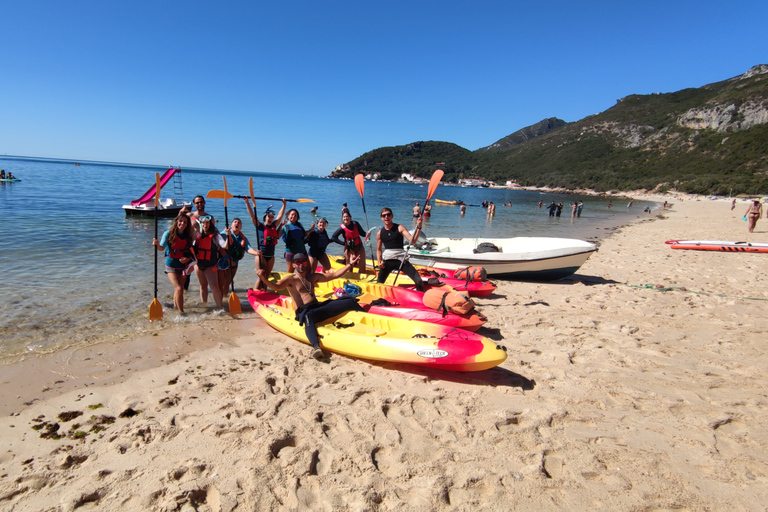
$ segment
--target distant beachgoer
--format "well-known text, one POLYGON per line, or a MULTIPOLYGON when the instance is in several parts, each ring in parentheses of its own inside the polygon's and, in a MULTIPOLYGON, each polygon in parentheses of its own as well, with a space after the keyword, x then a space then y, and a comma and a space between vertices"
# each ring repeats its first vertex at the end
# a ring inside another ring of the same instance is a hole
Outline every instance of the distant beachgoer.
MULTIPOLYGON (((735 209, 736 203, 736 199, 733 199, 732 203, 731 204, 731 210, 733 211, 735 209)), ((665 202, 665 209, 666 207, 666 200, 665 202)))
POLYGON ((428 202, 425 206, 424 208, 423 215, 425 218, 430 217, 431 217, 431 211, 432 207, 430 203, 428 202))
POLYGON ((174 288, 174 306, 180 314, 184 314, 184 285, 186 278, 185 268, 193 258, 193 254, 191 250, 194 240, 194 234, 189 217, 181 212, 174 220, 170 229, 164 232, 160 241, 153 239, 153 245, 160 251, 165 250, 166 259, 165 266, 165 272, 174 288))
POLYGON ((627 205, 627 210, 631 209, 632 205, 634 201, 632 198, 627 205))
POLYGON ((554 200, 548 207, 549 213, 549 217, 551 217, 555 216, 555 213, 557 209, 557 205, 554 200))
POLYGON ((463 203, 460 206, 460 215, 462 215, 462 216, 466 213, 466 209, 467 205, 463 203))
POLYGON ((577 213, 577 217, 580 218, 583 208, 583 203, 584 202, 580 201, 578 203, 577 213))
POLYGON ((417 204, 413 207, 413 218, 417 218, 419 217, 421 212, 419 203, 415 203, 417 204))
POLYGON ((220 257, 220 249, 227 250, 228 246, 228 237, 231 228, 226 228, 227 238, 223 237, 215 226, 215 220, 210 214, 199 218, 200 228, 200 235, 195 241, 195 253, 197 257, 197 263, 195 272, 200 284, 200 299, 203 304, 207 306, 208 292, 209 285, 212 291, 217 309, 223 309, 221 289, 218 282, 217 264, 220 257))
POLYGON ((563 211, 564 204, 565 203, 561 202, 557 205, 556 210, 556 217, 561 217, 562 209, 563 211))
POLYGON ((282 228, 281 237, 285 244, 285 251, 284 256, 289 274, 293 272, 293 266, 292 259, 294 254, 306 254, 306 249, 304 243, 307 233, 303 226, 299 221, 300 217, 299 213, 296 209, 292 209, 287 212, 287 222, 282 228))
POLYGON ((762 215, 762 206, 759 200, 754 200, 752 205, 748 209, 745 215, 748 221, 748 230, 751 234, 753 232, 756 226, 757 221, 762 215))
MULTIPOLYGON (((264 269, 267 275, 271 273, 274 266, 275 249, 278 243, 280 237, 279 233, 286 207, 286 200, 282 198, 282 205, 277 215, 271 208, 266 210, 263 216, 263 222, 259 221, 256 217, 248 199, 244 198, 245 202, 252 221, 257 230, 258 247, 257 254, 255 258, 255 270, 264 269)), ((258 290, 263 290, 264 286, 261 280, 257 279, 253 287, 258 290)))
POLYGON ((354 255, 352 262, 335 271, 326 271, 322 273, 312 272, 309 268, 307 254, 297 253, 293 256, 293 264, 296 268, 292 274, 284 277, 278 282, 269 281, 269 275, 262 268, 257 271, 258 277, 265 286, 276 291, 287 289, 293 300, 296 309, 295 318, 300 325, 304 325, 305 334, 313 349, 311 356, 319 361, 326 356, 320 348, 316 324, 351 310, 358 311, 363 311, 355 299, 349 298, 342 298, 318 302, 314 289, 317 284, 339 278, 349 271, 357 261, 354 255))
POLYGON ((572 211, 571 217, 574 218, 576 215, 578 208, 578 202, 574 202, 573 204, 570 204, 572 211))
POLYGON ((538 206, 539 209, 541 209, 543 204, 543 201, 539 201, 538 206))
POLYGON ((335 231, 331 237, 331 241, 344 247, 344 255, 346 263, 349 263, 354 255, 360 256, 357 260, 358 270, 361 274, 365 271, 366 259, 365 250, 363 242, 367 235, 366 232, 358 222, 352 220, 351 214, 348 209, 342 216, 342 222, 339 228, 335 231))
POLYGON ((1 170, 0 173, 0 179, 4 179, 6 178, 6 174, 5 170, 1 170))
POLYGON ((609 200, 608 205, 609 210, 612 206, 612 201, 609 200))
POLYGON ((313 223, 305 240, 309 250, 309 257, 310 267, 312 272, 316 272, 319 262, 323 267, 323 271, 327 271, 331 269, 331 264, 328 256, 326 252, 327 247, 331 241, 326 229, 328 222, 326 218, 322 218, 317 221, 317 226, 313 223))
POLYGON ((317 217, 318 216, 317 213, 318 207, 316 206, 309 211, 313 214, 313 216, 317 217))

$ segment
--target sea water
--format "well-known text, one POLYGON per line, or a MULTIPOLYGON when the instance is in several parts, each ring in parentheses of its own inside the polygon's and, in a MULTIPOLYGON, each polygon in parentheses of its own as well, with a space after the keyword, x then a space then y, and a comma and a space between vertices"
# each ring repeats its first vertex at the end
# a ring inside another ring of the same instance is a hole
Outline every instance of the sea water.
MULTIPOLYGON (((5 158, 0 157, 0 167, 22 179, 18 182, 0 184, 0 217, 5 226, 0 249, 3 289, 0 299, 0 362, 100 341, 109 337, 125 337, 142 331, 148 323, 148 308, 154 294, 154 218, 126 217, 122 205, 140 197, 155 183, 155 172, 162 174, 168 166, 151 166, 5 158)), ((474 206, 491 200, 496 206, 496 215, 489 219, 485 209, 470 205, 462 216, 458 206, 433 205, 432 216, 424 221, 423 231, 430 237, 485 237, 550 236, 594 240, 608 235, 612 229, 636 219, 650 203, 637 202, 627 211, 626 200, 614 199, 612 209, 605 198, 503 189, 469 188, 440 185, 432 199, 460 200, 474 206), (565 203, 561 218, 549 217, 546 207, 552 201, 565 203), (579 200, 585 202, 581 218, 572 218, 569 204, 579 200)), ((190 202, 193 197, 224 188, 222 176, 226 176, 229 193, 248 196, 248 180, 253 177, 255 195, 274 199, 256 202, 260 218, 267 206, 279 211, 281 197, 313 199, 315 203, 289 202, 287 208, 296 208, 306 229, 320 217, 328 218, 330 235, 340 226, 342 204, 347 203, 354 219, 367 229, 381 228, 380 209, 386 206, 394 210, 394 221, 413 228, 412 208, 425 202, 428 185, 366 181, 362 199, 353 181, 310 176, 201 169, 182 169, 183 200, 190 202), (309 210, 317 205, 317 218, 309 210)), ((185 304, 188 315, 182 319, 172 308, 172 287, 164 271, 164 255, 158 252, 158 298, 165 306, 164 322, 197 321, 218 313, 200 304, 198 282, 193 275, 185 304)), ((247 254, 236 277, 236 292, 243 302, 256 277, 252 257, 247 254)), ((242 199, 230 199, 227 204, 228 218, 241 217, 246 235, 255 245, 255 232, 242 199)), ((224 230, 224 200, 207 198, 206 211, 216 218, 219 229, 224 230)), ((285 271, 282 241, 278 246, 275 270, 285 271)), ((159 236, 171 225, 171 219, 159 219, 159 236)), ((174 196, 171 182, 163 189, 162 198, 174 196)), ((329 254, 342 254, 342 246, 331 244, 329 254)))

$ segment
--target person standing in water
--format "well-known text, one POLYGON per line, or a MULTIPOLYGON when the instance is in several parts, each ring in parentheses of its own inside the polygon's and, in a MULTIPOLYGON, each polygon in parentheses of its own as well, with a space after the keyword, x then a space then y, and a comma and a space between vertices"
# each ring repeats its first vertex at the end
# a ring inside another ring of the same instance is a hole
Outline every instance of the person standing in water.
MULTIPOLYGON (((268 208, 263 216, 263 222, 259 221, 255 215, 248 198, 244 198, 249 214, 257 232, 258 249, 255 259, 255 270, 264 269, 269 276, 274 267, 275 248, 280 238, 280 228, 283 218, 286 206, 286 200, 282 198, 282 205, 276 217, 275 212, 268 208)), ((264 286, 258 278, 254 284, 254 288, 263 290, 264 286)))
POLYGON ((332 272, 328 271, 321 273, 312 272, 309 267, 307 254, 295 253, 292 257, 292 262, 295 269, 292 274, 284 277, 277 282, 273 282, 267 279, 267 275, 263 269, 257 270, 257 275, 267 288, 277 291, 287 289, 294 303, 296 311, 295 318, 304 327, 306 336, 313 348, 311 357, 321 361, 325 356, 320 347, 316 324, 325 320, 338 316, 347 311, 364 311, 353 297, 331 299, 321 302, 317 300, 314 289, 317 284, 339 278, 352 269, 357 260, 357 255, 352 257, 352 261, 340 269, 332 272))
POLYGON ((170 229, 164 232, 160 241, 153 239, 153 245, 160 251, 165 251, 166 260, 165 265, 165 271, 174 289, 174 306, 183 316, 184 312, 184 283, 186 279, 186 267, 193 259, 193 254, 191 250, 194 240, 194 232, 191 226, 191 222, 185 213, 180 213, 175 219, 170 229))
POLYGON ((226 229, 227 238, 222 237, 216 228, 213 217, 208 214, 199 219, 201 228, 200 235, 195 242, 195 252, 197 256, 197 263, 195 272, 200 284, 200 298, 203 305, 207 305, 209 285, 213 294, 216 308, 223 309, 222 294, 218 281, 217 265, 220 255, 220 249, 228 250, 227 239, 230 233, 230 228, 226 229))

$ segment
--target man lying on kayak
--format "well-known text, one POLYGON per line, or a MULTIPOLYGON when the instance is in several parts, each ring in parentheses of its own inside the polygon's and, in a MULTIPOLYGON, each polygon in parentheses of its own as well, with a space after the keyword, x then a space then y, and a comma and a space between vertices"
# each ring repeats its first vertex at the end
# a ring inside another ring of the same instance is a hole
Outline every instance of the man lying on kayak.
POLYGON ((270 281, 264 269, 258 269, 257 274, 262 283, 269 288, 275 291, 287 289, 296 307, 296 320, 305 327, 305 333, 313 348, 312 357, 318 360, 323 359, 325 355, 320 348, 316 324, 339 315, 347 311, 364 311, 355 298, 345 297, 319 302, 316 297, 314 289, 317 284, 339 278, 352 269, 360 257, 354 254, 347 265, 333 272, 311 272, 306 253, 293 254, 294 273, 281 279, 278 283, 270 281))

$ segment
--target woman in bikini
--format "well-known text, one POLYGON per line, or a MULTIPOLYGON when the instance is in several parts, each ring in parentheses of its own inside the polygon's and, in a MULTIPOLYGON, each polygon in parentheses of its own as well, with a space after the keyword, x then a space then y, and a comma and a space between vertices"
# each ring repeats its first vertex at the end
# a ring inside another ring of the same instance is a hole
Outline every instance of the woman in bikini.
POLYGON ((754 200, 753 204, 749 207, 745 215, 748 221, 748 229, 751 234, 755 230, 756 224, 758 220, 762 215, 762 205, 758 200, 754 200))
MULTIPOLYGON (((275 248, 278 242, 281 233, 279 233, 286 207, 286 200, 282 198, 282 205, 277 215, 269 207, 263 216, 263 222, 258 221, 248 199, 244 198, 245 202, 252 221, 257 231, 258 247, 255 259, 255 270, 263 269, 268 277, 272 271, 274 266, 275 248)), ((264 284, 257 278, 253 289, 260 290, 266 290, 264 284)))

